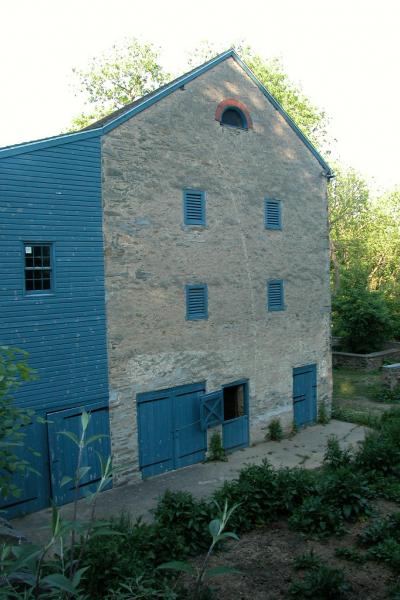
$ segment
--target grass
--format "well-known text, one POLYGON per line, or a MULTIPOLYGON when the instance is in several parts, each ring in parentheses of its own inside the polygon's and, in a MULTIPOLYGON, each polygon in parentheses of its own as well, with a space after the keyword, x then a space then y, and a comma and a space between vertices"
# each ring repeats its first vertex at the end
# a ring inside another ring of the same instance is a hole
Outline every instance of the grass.
POLYGON ((365 399, 374 401, 379 392, 381 386, 380 371, 378 370, 368 372, 341 368, 337 368, 333 370, 333 400, 347 401, 365 400, 365 399))

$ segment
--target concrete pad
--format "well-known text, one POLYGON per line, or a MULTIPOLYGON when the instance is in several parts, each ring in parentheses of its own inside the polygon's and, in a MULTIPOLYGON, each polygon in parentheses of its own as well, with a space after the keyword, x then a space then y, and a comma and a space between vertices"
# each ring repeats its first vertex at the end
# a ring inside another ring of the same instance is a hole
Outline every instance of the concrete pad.
MULTIPOLYGON (((209 496, 226 481, 237 478, 240 471, 246 464, 261 464, 262 460, 267 459, 273 467, 294 467, 315 468, 321 466, 329 436, 336 434, 343 448, 351 446, 356 447, 358 443, 364 439, 367 429, 355 424, 332 420, 328 425, 314 425, 302 430, 291 438, 287 438, 279 442, 264 442, 230 454, 227 462, 217 462, 201 463, 128 485, 120 486, 104 492, 99 496, 96 513, 98 518, 108 518, 118 515, 122 512, 130 513, 133 518, 142 516, 145 521, 150 521, 152 517, 151 510, 155 508, 159 497, 168 489, 174 491, 190 491, 196 499, 209 496)), ((43 541, 48 539, 48 525, 50 521, 51 509, 46 509, 12 521, 13 525, 19 529, 32 541, 43 541)), ((79 515, 82 520, 89 518, 89 506, 86 500, 79 500, 79 515)), ((73 504, 62 506, 61 513, 67 519, 72 517, 73 504)))

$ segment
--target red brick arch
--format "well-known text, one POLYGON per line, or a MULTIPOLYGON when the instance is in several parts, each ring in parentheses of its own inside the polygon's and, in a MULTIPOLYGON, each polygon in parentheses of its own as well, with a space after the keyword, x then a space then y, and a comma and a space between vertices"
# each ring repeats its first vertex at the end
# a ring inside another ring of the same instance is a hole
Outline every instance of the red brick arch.
POLYGON ((237 100, 230 98, 231 99, 226 99, 220 102, 217 107, 215 115, 215 119, 220 122, 224 111, 228 108, 235 108, 239 110, 243 115, 245 119, 247 124, 247 128, 253 128, 253 125, 249 110, 245 104, 237 100))

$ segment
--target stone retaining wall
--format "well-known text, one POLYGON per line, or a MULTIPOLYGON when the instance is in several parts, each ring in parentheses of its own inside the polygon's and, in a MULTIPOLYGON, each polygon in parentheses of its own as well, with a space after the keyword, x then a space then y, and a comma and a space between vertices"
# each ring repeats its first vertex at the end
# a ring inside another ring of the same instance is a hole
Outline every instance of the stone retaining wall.
POLYGON ((332 351, 333 367, 345 367, 357 369, 362 369, 368 371, 378 369, 382 366, 385 360, 396 361, 400 361, 400 346, 377 352, 366 354, 362 354, 332 351))
POLYGON ((382 367, 382 380, 385 386, 391 390, 393 390, 400 385, 400 363, 394 363, 396 364, 386 365, 382 367))

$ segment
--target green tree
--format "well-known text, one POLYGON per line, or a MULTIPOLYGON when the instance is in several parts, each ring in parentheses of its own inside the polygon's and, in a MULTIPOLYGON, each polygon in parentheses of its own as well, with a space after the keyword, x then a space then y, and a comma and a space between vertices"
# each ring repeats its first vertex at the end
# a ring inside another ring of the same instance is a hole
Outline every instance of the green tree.
POLYGON ((330 250, 332 270, 332 285, 334 293, 338 293, 340 289, 342 272, 357 268, 357 272, 361 267, 367 268, 367 237, 370 226, 370 193, 367 183, 353 168, 346 169, 338 164, 334 166, 335 176, 328 187, 330 242, 330 250))
POLYGON ((78 80, 77 91, 85 95, 89 109, 73 119, 71 131, 82 128, 144 95, 158 88, 169 80, 170 75, 164 72, 159 59, 158 50, 150 43, 141 43, 133 37, 121 44, 113 46, 110 51, 99 57, 93 58, 88 68, 84 70, 73 69, 73 71, 78 80))

